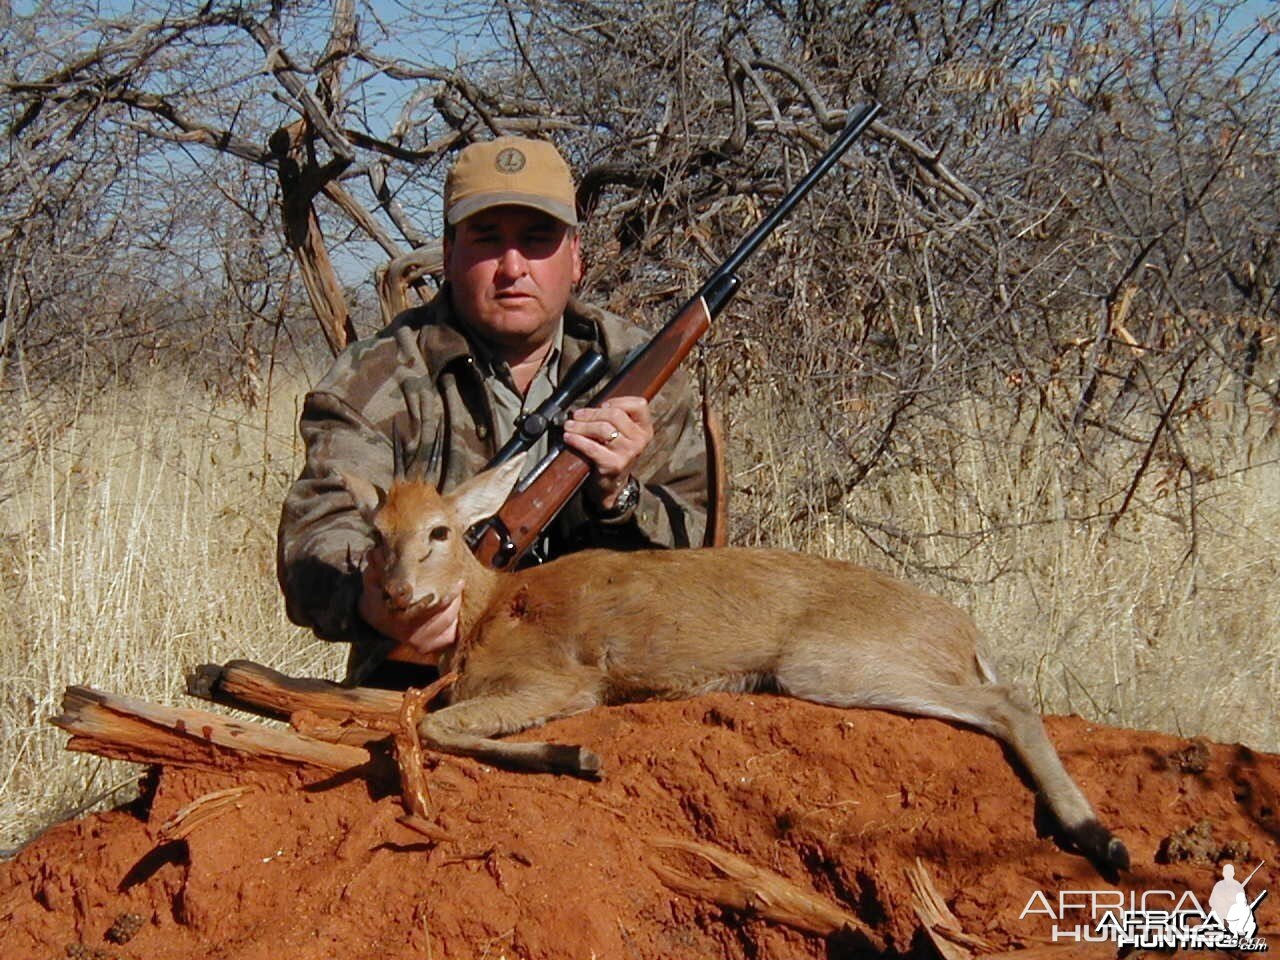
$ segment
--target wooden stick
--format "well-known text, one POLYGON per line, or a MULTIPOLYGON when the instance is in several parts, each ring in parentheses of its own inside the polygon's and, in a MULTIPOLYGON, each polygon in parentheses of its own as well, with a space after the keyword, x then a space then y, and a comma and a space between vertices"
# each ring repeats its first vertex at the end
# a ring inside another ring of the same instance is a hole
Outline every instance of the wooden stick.
POLYGON ((440 691, 453 684, 457 677, 457 673, 450 673, 425 688, 412 688, 405 693, 399 717, 399 729, 394 733, 395 754, 400 773, 402 786, 402 802, 408 816, 427 821, 430 810, 429 795, 426 782, 423 752, 418 731, 418 725, 427 705, 440 691))
POLYGON ((196 829, 232 810, 244 806, 239 801, 246 794, 257 789, 251 785, 241 785, 234 787, 204 794, 184 806, 160 826, 159 838, 162 842, 183 839, 189 835, 196 829))
POLYGON ((297 711, 308 710, 319 716, 340 720, 353 720, 365 726, 392 732, 397 728, 402 696, 399 692, 357 687, 345 687, 327 680, 290 677, 268 667, 246 660, 233 660, 223 665, 207 664, 197 667, 187 678, 187 693, 199 698, 284 719, 297 711))
POLYGON ((421 817, 414 814, 404 814, 397 818, 397 822, 437 843, 448 842, 456 843, 458 839, 454 835, 421 817))
POLYGON ((876 953, 884 952, 884 940, 854 915, 816 894, 804 890, 780 875, 755 866, 723 849, 704 843, 669 837, 653 839, 651 844, 661 850, 679 850, 701 858, 724 875, 723 879, 700 878, 673 868, 655 858, 650 861, 651 867, 665 885, 678 892, 708 900, 728 908, 741 911, 809 933, 825 937, 842 932, 849 932, 861 939, 876 953))
POLYGON ((976 949, 986 955, 996 947, 984 938, 966 934, 958 920, 950 910, 921 859, 917 857, 907 872, 914 896, 914 910, 934 948, 943 960, 973 960, 976 949))
POLYGON ((371 728, 351 719, 342 720, 320 716, 310 710, 298 710, 289 715, 288 721, 292 729, 301 735, 318 740, 361 747, 370 747, 374 744, 386 741, 394 735, 384 729, 371 728))
POLYGON ((358 747, 322 742, 289 731, 243 723, 204 711, 166 707, 129 697, 105 693, 88 687, 74 686, 66 689, 62 704, 62 713, 51 721, 72 735, 67 748, 142 763, 158 762, 192 766, 225 766, 228 753, 268 760, 308 764, 330 770, 343 771, 371 763, 371 752, 358 747))
POLYGON ((436 842, 448 842, 457 839, 429 821, 429 795, 426 782, 423 752, 418 731, 418 724, 427 706, 440 692, 453 684, 457 679, 457 673, 450 672, 423 689, 410 688, 404 696, 399 721, 400 728, 394 735, 395 756, 400 772, 402 787, 402 803, 406 811, 397 821, 436 842))

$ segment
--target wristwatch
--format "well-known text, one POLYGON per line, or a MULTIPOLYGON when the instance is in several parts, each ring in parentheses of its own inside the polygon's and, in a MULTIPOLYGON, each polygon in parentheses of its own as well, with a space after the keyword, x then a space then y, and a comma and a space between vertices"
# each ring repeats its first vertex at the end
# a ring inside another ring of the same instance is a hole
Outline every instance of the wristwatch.
POLYGON ((627 517, 633 512, 639 501, 640 495, 640 484, 633 473, 619 492, 613 506, 607 509, 597 507, 592 510, 597 519, 608 521, 617 521, 627 517))

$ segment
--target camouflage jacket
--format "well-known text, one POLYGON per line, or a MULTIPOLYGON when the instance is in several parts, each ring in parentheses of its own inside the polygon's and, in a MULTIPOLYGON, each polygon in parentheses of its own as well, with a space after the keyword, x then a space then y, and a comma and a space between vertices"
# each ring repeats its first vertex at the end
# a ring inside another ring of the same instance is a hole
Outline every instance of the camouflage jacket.
MULTIPOLYGON (((370 531, 334 472, 357 474, 386 489, 393 473, 392 424, 410 452, 429 447, 442 421, 444 442, 439 485, 444 493, 481 470, 495 452, 491 401, 468 340, 454 319, 446 288, 425 306, 406 311, 375 336, 350 345, 305 400, 299 427, 306 449, 305 466, 285 498, 278 534, 277 571, 290 619, 324 639, 354 643, 352 668, 390 646, 356 613, 361 587, 360 561, 371 544, 370 531)), ((588 547, 629 548, 700 545, 704 533, 706 503, 706 455, 695 420, 689 375, 678 371, 651 404, 656 438, 634 471, 643 486, 638 508, 623 524, 592 518, 579 491, 548 529, 548 553, 552 557, 588 547)), ((598 346, 609 359, 612 374, 631 349, 648 338, 641 329, 615 316, 573 300, 565 314, 560 375, 590 346, 598 346)))

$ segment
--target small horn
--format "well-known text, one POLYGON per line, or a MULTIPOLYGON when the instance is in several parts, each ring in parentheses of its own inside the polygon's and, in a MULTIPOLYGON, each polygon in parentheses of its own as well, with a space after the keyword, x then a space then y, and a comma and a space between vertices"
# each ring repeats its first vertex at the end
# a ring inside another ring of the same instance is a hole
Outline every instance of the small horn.
POLYGON ((438 419, 435 432, 423 471, 423 477, 438 483, 439 479, 440 466, 443 458, 443 421, 438 419))
POLYGON ((406 470, 404 445, 397 425, 393 419, 392 427, 393 469, 394 480, 398 482, 406 479, 406 470))
POLYGON ((425 458, 422 455, 422 446, 421 439, 413 451, 413 457, 408 457, 404 470, 408 478, 416 483, 424 484, 429 480, 440 460, 440 424, 435 424, 435 439, 431 440, 431 446, 425 458))

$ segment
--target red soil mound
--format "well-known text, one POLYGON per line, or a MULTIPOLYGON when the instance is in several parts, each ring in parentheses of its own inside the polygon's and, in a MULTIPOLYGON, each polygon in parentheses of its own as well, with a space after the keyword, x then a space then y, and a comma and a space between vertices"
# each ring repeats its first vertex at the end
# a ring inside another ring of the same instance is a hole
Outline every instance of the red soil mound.
MULTIPOLYGON (((1034 798, 993 739, 943 723, 870 711, 845 711, 776 698, 717 695, 686 702, 615 707, 554 723, 524 737, 585 744, 604 757, 607 777, 600 783, 500 771, 461 758, 439 758, 429 777, 436 822, 456 839, 435 844, 395 822, 402 809, 394 783, 305 772, 163 770, 147 803, 59 825, 0 870, 0 956, 7 958, 99 957, 142 958, 589 958, 825 957, 858 955, 857 950, 671 891, 651 867, 656 859, 692 874, 713 875, 688 854, 656 851, 654 837, 696 839, 727 850, 855 913, 879 935, 892 955, 933 956, 921 932, 906 871, 919 857, 964 928, 1004 950, 1045 940, 1048 920, 1018 917, 1035 890, 1111 889, 1087 862, 1036 833, 1034 798), (181 840, 161 841, 160 825, 178 809, 208 792, 246 784, 253 789, 181 840)), ((1048 725, 1068 767, 1134 857, 1125 888, 1190 890, 1203 901, 1220 873, 1215 861, 1235 858, 1242 877, 1259 859, 1268 859, 1250 891, 1267 886, 1280 824, 1280 758, 1154 734, 1099 728, 1074 718, 1054 718, 1048 725)), ((1265 930, 1274 907, 1264 900, 1256 917, 1265 930)))

